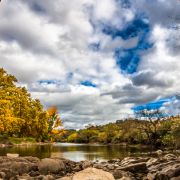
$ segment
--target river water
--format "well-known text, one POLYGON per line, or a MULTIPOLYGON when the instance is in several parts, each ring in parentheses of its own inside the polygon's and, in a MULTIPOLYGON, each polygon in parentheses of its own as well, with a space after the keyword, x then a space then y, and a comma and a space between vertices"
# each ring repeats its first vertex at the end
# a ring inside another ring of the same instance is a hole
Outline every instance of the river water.
POLYGON ((72 160, 74 161, 89 160, 95 161, 96 160, 102 161, 103 160, 107 160, 119 158, 121 159, 128 156, 139 156, 143 153, 145 154, 149 152, 149 148, 143 148, 127 147, 120 145, 106 145, 86 144, 82 144, 62 143, 57 143, 53 144, 33 145, 20 146, 16 146, 10 147, 0 148, 0 156, 4 156, 8 153, 17 153, 21 156, 35 156, 40 158, 53 157, 60 157, 72 160))

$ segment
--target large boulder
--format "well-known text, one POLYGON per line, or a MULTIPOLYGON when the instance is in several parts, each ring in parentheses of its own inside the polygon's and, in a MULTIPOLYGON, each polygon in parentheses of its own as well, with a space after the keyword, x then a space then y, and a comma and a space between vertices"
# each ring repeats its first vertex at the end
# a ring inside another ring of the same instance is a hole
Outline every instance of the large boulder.
POLYGON ((72 180, 115 180, 112 174, 109 173, 99 169, 92 168, 88 168, 84 170, 76 173, 72 178, 72 180))
POLYGON ((167 180, 169 178, 180 176, 180 162, 179 164, 175 164, 171 166, 164 167, 161 171, 158 172, 155 177, 156 179, 160 179, 160 177, 164 177, 164 180, 166 176, 167 180))
POLYGON ((162 180, 160 179, 165 180, 167 179, 168 180, 172 178, 174 178, 180 176, 180 162, 177 157, 176 159, 175 156, 171 155, 167 155, 169 156, 164 157, 162 161, 157 164, 153 164, 150 166, 148 166, 149 174, 148 172, 147 179, 150 180, 157 180, 155 179, 162 180))
POLYGON ((28 173, 33 170, 37 168, 37 166, 36 165, 32 163, 22 162, 11 162, 11 165, 8 161, 7 163, 3 163, 4 168, 1 168, 1 171, 5 173, 5 179, 10 179, 8 178, 15 177, 17 175, 21 175, 25 173, 28 173))
POLYGON ((65 166, 62 160, 58 159, 54 159, 46 158, 44 159, 42 159, 38 164, 38 166, 39 172, 46 175, 50 173, 54 174, 58 174, 63 170, 65 170, 65 166))

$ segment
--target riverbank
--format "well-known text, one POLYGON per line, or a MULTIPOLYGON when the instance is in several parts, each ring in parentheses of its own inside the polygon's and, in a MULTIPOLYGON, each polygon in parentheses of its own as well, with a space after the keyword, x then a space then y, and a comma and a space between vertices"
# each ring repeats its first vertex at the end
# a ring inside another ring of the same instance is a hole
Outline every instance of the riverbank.
POLYGON ((160 151, 158 157, 127 157, 122 160, 118 159, 100 162, 96 161, 95 162, 89 161, 84 161, 76 162, 65 159, 55 157, 53 158, 48 158, 40 159, 36 157, 20 157, 16 154, 8 154, 8 156, 0 156, 0 178, 5 179, 24 179, 31 180, 35 179, 40 180, 40 179, 47 180, 59 179, 60 180, 97 180, 142 180, 154 180, 158 179, 165 180, 167 179, 176 180, 180 178, 180 156, 172 154, 161 155, 160 151))
POLYGON ((28 137, 21 138, 13 137, 9 137, 3 138, 5 137, 0 137, 0 148, 5 147, 20 146, 26 146, 39 145, 50 144, 54 144, 51 142, 37 142, 34 138, 28 137))

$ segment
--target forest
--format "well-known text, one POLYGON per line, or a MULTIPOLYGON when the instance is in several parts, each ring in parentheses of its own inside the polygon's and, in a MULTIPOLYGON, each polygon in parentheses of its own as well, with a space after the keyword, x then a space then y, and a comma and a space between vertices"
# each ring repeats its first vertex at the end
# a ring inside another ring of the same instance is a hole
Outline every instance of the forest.
POLYGON ((141 145, 151 145, 156 148, 163 147, 173 147, 180 148, 180 116, 175 117, 171 117, 157 120, 153 121, 133 119, 118 120, 114 123, 110 123, 105 125, 97 126, 90 126, 84 129, 78 130, 79 131, 73 130, 65 130, 61 135, 56 137, 56 141, 66 142, 87 143, 95 143, 112 144, 141 145))

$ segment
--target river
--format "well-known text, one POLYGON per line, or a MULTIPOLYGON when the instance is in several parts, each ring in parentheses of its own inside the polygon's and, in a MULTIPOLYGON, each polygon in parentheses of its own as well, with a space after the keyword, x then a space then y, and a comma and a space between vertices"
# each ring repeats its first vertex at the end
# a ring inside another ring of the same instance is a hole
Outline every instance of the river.
POLYGON ((54 144, 33 145, 29 145, 17 146, 0 148, 0 156, 4 156, 8 153, 17 153, 21 156, 33 156, 41 158, 52 157, 59 157, 69 159, 74 161, 89 160, 95 161, 98 160, 100 161, 120 158, 121 159, 128 156, 139 156, 143 153, 145 154, 149 152, 149 148, 143 148, 127 147, 120 145, 107 145, 87 144, 83 144, 61 143, 56 143, 54 144))

